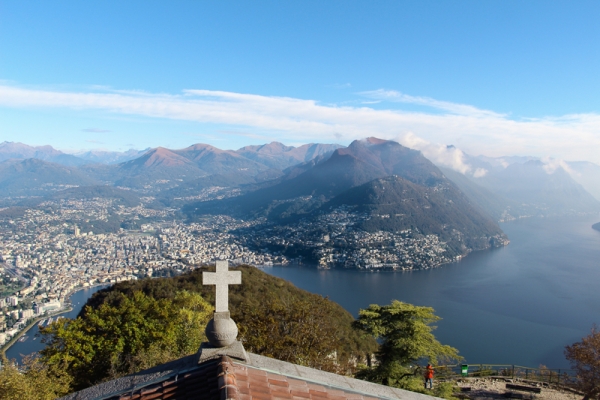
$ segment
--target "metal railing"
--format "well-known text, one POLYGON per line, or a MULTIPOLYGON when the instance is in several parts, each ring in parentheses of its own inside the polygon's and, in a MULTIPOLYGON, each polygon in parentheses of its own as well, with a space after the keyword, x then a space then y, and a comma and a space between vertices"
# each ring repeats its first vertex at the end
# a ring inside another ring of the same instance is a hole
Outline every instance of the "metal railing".
POLYGON ((576 386, 576 376, 574 370, 566 369, 550 369, 543 366, 536 368, 526 367, 517 365, 499 364, 455 364, 435 367, 436 375, 436 379, 444 379, 453 380, 462 377, 488 377, 505 378, 544 383, 573 388, 576 386), (465 375, 465 366, 467 366, 465 375))

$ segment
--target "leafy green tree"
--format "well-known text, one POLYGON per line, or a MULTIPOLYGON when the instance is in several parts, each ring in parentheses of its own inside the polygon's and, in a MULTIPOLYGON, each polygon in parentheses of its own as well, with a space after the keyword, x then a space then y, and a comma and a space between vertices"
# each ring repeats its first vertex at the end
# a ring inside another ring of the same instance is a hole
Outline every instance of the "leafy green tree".
POLYGON ((66 371, 60 365, 50 366, 43 363, 37 358, 25 358, 22 365, 19 369, 2 355, 0 374, 0 400, 20 400, 24 399, 37 400, 51 400, 65 395, 69 393, 72 380, 66 371))
POLYGON ((294 299, 286 302, 276 298, 272 298, 267 301, 263 302, 257 307, 245 306, 240 314, 241 320, 237 323, 240 328, 240 338, 243 342, 246 349, 251 352, 305 366, 336 372, 346 369, 348 360, 338 360, 336 349, 340 348, 341 336, 341 331, 337 325, 333 323, 332 310, 324 307, 320 307, 313 302, 303 299, 294 299))
POLYGON ((204 328, 211 316, 212 308, 199 294, 181 291, 171 299, 155 299, 140 292, 134 292, 132 296, 122 295, 111 304, 102 304, 96 309, 88 308, 83 315, 74 320, 62 319, 43 329, 42 333, 46 336, 47 346, 41 353, 43 362, 50 366, 66 365, 66 370, 74 379, 74 386, 76 390, 92 385, 106 378, 112 378, 139 370, 196 352, 204 338, 204 328))
POLYGON ((383 306, 379 305, 371 305, 366 309, 360 309, 358 319, 354 322, 355 327, 378 339, 380 346, 376 354, 377 360, 376 366, 362 370, 357 375, 362 378, 375 382, 407 389, 422 391, 423 387, 422 370, 415 364, 421 360, 425 360, 436 366, 440 361, 461 360, 457 349, 440 343, 435 337, 432 332, 435 327, 430 325, 440 320, 431 307, 422 307, 394 300, 391 304, 383 306))
POLYGON ((600 330, 595 326, 593 326, 590 334, 581 340, 565 348, 565 356, 570 362, 573 368, 576 372, 580 389, 585 393, 584 399, 596 399, 600 397, 600 330))

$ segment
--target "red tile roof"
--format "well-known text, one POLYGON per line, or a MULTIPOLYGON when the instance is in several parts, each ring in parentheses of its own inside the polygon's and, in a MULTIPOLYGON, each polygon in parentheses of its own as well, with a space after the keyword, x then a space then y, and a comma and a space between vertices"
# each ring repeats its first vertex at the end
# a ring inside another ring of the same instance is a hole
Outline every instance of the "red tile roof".
POLYGON ((162 382, 154 384, 111 398, 115 400, 193 399, 248 400, 296 399, 301 400, 310 399, 319 400, 323 399, 338 400, 350 399, 355 400, 373 400, 377 398, 367 396, 360 393, 339 389, 259 369, 237 362, 226 356, 201 365, 197 370, 186 373, 180 376, 172 377, 162 382))
POLYGON ((203 399, 210 400, 219 398, 219 377, 220 365, 216 362, 207 363, 196 370, 173 377, 162 382, 137 389, 119 396, 113 397, 110 399, 129 400, 180 399, 203 399))

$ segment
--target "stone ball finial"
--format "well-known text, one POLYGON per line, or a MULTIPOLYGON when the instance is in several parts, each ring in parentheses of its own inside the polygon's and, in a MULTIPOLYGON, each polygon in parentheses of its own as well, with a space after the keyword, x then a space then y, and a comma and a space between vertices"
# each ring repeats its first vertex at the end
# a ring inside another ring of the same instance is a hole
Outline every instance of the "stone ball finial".
POLYGON ((206 326, 205 333, 211 345, 218 347, 226 347, 235 342, 238 334, 238 329, 236 324, 230 317, 230 311, 224 312, 215 312, 213 317, 206 326))

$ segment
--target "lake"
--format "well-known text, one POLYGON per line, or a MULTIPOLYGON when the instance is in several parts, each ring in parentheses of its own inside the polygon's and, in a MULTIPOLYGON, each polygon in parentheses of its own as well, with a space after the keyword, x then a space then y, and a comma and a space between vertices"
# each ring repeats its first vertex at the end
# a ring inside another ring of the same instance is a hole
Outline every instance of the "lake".
MULTIPOLYGON (((45 346, 41 341, 41 337, 39 334, 39 328, 37 322, 25 335, 29 336, 24 342, 18 341, 5 352, 8 359, 16 359, 19 363, 22 359, 22 356, 30 354, 42 350, 45 346)), ((61 314, 63 317, 70 318, 76 318, 80 311, 86 303, 88 298, 92 296, 92 294, 108 286, 109 285, 104 285, 83 289, 76 292, 71 295, 70 300, 73 307, 72 311, 61 314)))
POLYGON ((318 270, 304 266, 269 267, 264 269, 268 273, 285 279, 306 290, 328 296, 356 316, 360 308, 366 308, 370 304, 388 304, 394 299, 424 306, 432 306, 443 320, 437 323, 436 337, 443 343, 457 347, 468 363, 515 364, 534 367, 543 364, 551 368, 568 368, 569 364, 563 354, 564 346, 579 340, 590 332, 592 325, 600 322, 600 233, 590 228, 600 217, 529 219, 500 224, 512 242, 507 247, 472 254, 461 261, 431 270, 407 272, 368 272, 352 270, 318 270))
MULTIPOLYGON (((563 354, 564 346, 579 340, 590 332, 592 325, 600 322, 600 233, 590 228, 600 217, 585 218, 529 219, 500 224, 511 240, 511 244, 503 248, 471 254, 462 261, 431 270, 408 272, 368 272, 352 270, 319 270, 305 266, 270 267, 263 271, 288 280, 306 290, 328 296, 356 316, 359 309, 374 303, 387 304, 395 299, 419 305, 433 307, 442 319, 435 333, 440 342, 457 347, 468 363, 513 364, 535 367, 543 364, 551 368, 569 368, 563 354)), ((36 325, 26 334, 30 337, 24 342, 18 342, 7 351, 7 357, 20 359, 19 354, 28 354, 44 348, 39 339, 33 340, 38 330, 36 325)), ((74 318, 88 298, 100 288, 92 288, 77 292, 71 297, 75 309, 64 316, 74 318)))

